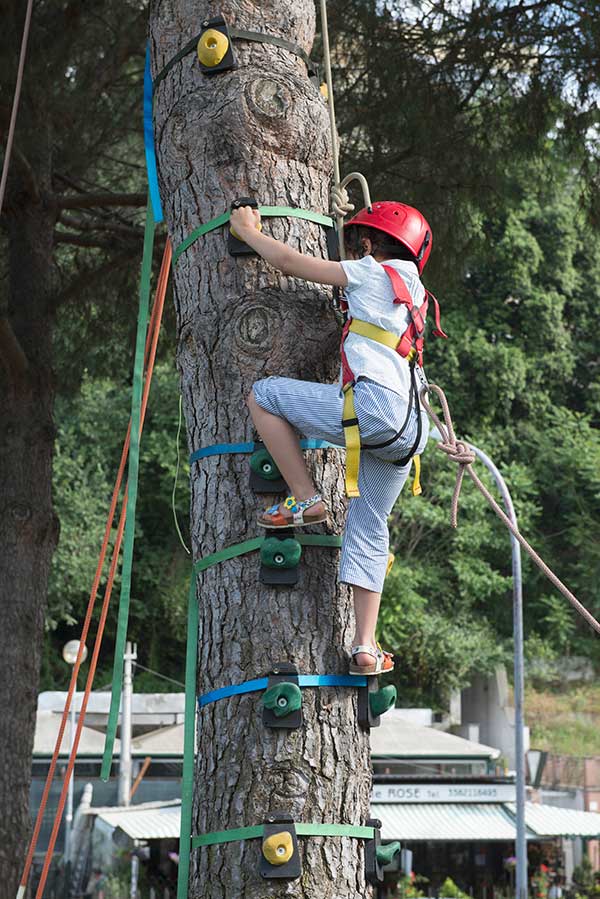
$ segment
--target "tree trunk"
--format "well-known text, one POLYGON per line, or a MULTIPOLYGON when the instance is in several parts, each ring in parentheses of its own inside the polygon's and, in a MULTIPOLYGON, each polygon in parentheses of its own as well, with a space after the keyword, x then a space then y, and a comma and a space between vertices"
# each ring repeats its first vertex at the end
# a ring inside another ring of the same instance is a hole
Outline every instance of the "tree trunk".
MULTIPOLYGON (((156 90, 156 142, 165 215, 174 248, 197 226, 221 214, 237 196, 254 196, 261 205, 289 205, 317 211, 326 211, 331 164, 326 106, 297 56, 268 44, 235 42, 239 68, 209 77, 202 75, 194 53, 176 65, 156 90)), ((174 265, 175 299, 178 321, 178 357, 190 450, 217 443, 252 440, 252 427, 244 401, 255 379, 274 374, 324 381, 336 379, 339 332, 326 290, 281 275, 257 258, 229 256, 225 228, 197 240, 174 265)), ((199 713, 193 834, 261 824, 270 810, 288 810, 298 822, 365 824, 369 808, 370 772, 368 740, 357 724, 357 690, 349 688, 303 690, 304 728, 289 732, 263 728, 258 693, 209 704, 199 713)), ((337 583, 338 550, 305 548, 297 587, 269 588, 259 583, 259 559, 254 553, 209 568, 197 578, 200 613, 198 693, 265 675, 275 661, 293 661, 301 673, 346 673, 351 623, 350 591, 337 583)), ((354 838, 302 838, 303 877, 291 882, 271 881, 268 890, 258 871, 259 851, 255 840, 193 851, 189 896, 205 899, 264 899, 265 895, 339 899, 370 896, 365 880, 362 843, 354 838)), ((255 514, 270 497, 257 497, 248 490, 248 456, 222 454, 193 465, 191 522, 195 560, 260 533, 255 514)), ((316 15, 312 0, 228 0, 219 9, 231 26, 278 35, 311 51, 316 15)), ((154 74, 200 30, 203 18, 215 14, 215 6, 188 0, 155 1, 151 15, 154 74)), ((326 450, 309 455, 316 480, 332 513, 335 534, 343 532, 343 475, 338 451, 326 450)), ((293 218, 265 220, 264 230, 307 253, 325 255, 324 233, 318 226, 293 218)))
MULTIPOLYGON (((3 838, 0 844, 0 881, 3 895, 14 897, 23 867, 30 829, 29 798, 32 753, 48 578, 59 527, 53 510, 52 495, 53 412, 54 388, 51 364, 53 319, 52 304, 53 267, 52 250, 54 212, 22 195, 12 197, 15 201, 7 213, 10 276, 5 315, 0 317, 0 547, 0 587, 2 630, 5 635, 0 656, 0 741, 2 752, 0 767, 0 806, 3 818, 3 838)), ((40 154, 47 146, 40 126, 39 137, 40 154)))

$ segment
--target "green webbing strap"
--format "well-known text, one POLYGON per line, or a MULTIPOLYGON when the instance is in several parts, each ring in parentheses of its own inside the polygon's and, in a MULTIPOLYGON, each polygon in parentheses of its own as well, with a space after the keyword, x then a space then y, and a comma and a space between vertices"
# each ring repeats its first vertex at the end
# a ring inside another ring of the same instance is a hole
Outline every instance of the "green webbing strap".
POLYGON ((295 536, 295 538, 302 546, 320 546, 338 548, 342 546, 342 537, 338 535, 322 535, 304 534, 295 536))
MULTIPOLYGON (((262 217, 293 217, 313 222, 326 227, 333 227, 333 220, 328 216, 308 210, 282 206, 262 206, 258 208, 262 217)), ((172 264, 176 263, 181 254, 200 237, 224 225, 229 221, 230 213, 226 212, 197 228, 180 244, 174 249, 172 264)))
MULTIPOLYGON (((193 570, 195 574, 205 570, 213 565, 259 549, 267 538, 258 537, 226 548, 204 557, 193 564, 193 570)), ((342 546, 342 537, 338 535, 323 535, 304 534, 294 537, 302 546, 318 546, 338 548, 342 546)))
POLYGON ((264 539, 261 536, 226 548, 212 554, 206 556, 194 563, 193 570, 196 574, 216 564, 259 549, 264 539))
MULTIPOLYGON (((238 29, 230 28, 229 33, 232 39, 269 43, 273 44, 289 51, 300 57, 306 63, 310 76, 318 76, 318 65, 314 63, 306 52, 297 45, 282 38, 260 32, 252 32, 238 29)), ((186 56, 195 51, 199 40, 205 29, 193 38, 171 58, 157 75, 153 83, 154 90, 173 67, 186 56)))
POLYGON ((197 671, 198 623, 199 618, 198 605, 196 601, 196 579, 194 574, 191 579, 188 603, 187 646, 186 655, 185 702, 184 725, 184 749, 182 783, 182 795, 177 899, 187 899, 190 861, 192 817, 193 783, 194 779, 196 687, 197 671))
MULTIPOLYGON (((330 836, 351 837, 361 839, 370 839, 374 837, 375 831, 373 827, 338 824, 295 823, 295 828, 298 836, 330 836)), ((211 845, 249 839, 260 838, 264 835, 264 825, 238 828, 204 834, 191 838, 191 845, 193 849, 211 845)), ((282 824, 282 830, 286 825, 282 824)))
POLYGON ((111 701, 101 774, 102 780, 107 781, 110 775, 120 704, 123 675, 123 660, 127 631, 130 596, 139 466, 140 427, 144 353, 147 327, 155 225, 150 198, 148 198, 146 216, 140 286, 140 295, 135 353, 131 413, 131 430, 128 471, 128 493, 124 539, 118 619, 113 672, 111 701))

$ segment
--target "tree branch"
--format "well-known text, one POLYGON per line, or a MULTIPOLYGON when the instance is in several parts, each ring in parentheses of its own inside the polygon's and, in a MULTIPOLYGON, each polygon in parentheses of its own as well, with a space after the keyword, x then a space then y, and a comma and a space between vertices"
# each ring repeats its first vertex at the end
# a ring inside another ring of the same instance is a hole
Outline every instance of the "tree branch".
POLYGON ((108 206, 117 206, 142 207, 146 205, 147 197, 145 193, 120 194, 102 193, 96 194, 85 194, 74 196, 57 195, 55 199, 56 205, 59 209, 90 208, 108 206))
POLYGON ((3 316, 0 320, 0 356, 10 380, 14 384, 25 378, 29 369, 29 363, 26 355, 22 347, 15 334, 10 321, 3 316))

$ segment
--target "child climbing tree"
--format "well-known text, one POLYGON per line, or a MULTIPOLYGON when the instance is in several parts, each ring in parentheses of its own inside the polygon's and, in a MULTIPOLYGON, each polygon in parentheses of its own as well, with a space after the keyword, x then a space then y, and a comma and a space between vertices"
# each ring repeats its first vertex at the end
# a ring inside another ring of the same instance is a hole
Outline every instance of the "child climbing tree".
MULTIPOLYGON (((175 249, 197 228, 225 212, 236 198, 252 197, 262 206, 284 206, 326 212, 332 165, 326 106, 302 56, 311 49, 316 26, 313 0, 226 1, 221 8, 175 0, 152 5, 150 28, 154 78, 202 29, 203 19, 220 13, 236 29, 276 36, 296 45, 296 52, 256 39, 233 42, 237 68, 204 74, 195 51, 182 57, 155 84, 155 126, 160 185, 167 226, 175 249)), ((174 255, 174 293, 178 324, 177 356, 190 452, 209 445, 253 440, 252 425, 244 402, 254 381, 270 373, 330 381, 337 376, 339 332, 328 291, 285 277, 255 256, 230 256, 226 229, 217 228, 174 255)), ((303 727, 289 731, 264 728, 257 694, 236 696, 206 705, 199 712, 192 835, 261 824, 269 812, 285 810, 297 821, 364 825, 369 816, 370 769, 368 736, 357 724, 357 689, 328 687, 303 691, 303 727)), ((197 690, 199 694, 266 675, 275 663, 289 660, 304 674, 347 673, 352 627, 349 592, 337 583, 338 550, 305 546, 297 585, 270 587, 260 582, 257 554, 243 555, 209 567, 196 578, 199 614, 197 690)), ((194 561, 263 533, 255 520, 264 502, 248 488, 248 455, 219 453, 192 464, 191 532, 194 561)), ((367 896, 363 843, 351 837, 312 837, 302 842, 303 877, 270 885, 269 895, 311 897, 367 896)), ((249 840, 193 850, 190 873, 189 897, 265 897, 257 844, 249 840)), ((308 449, 311 466, 330 512, 330 532, 340 534, 344 526, 343 479, 338 452, 308 449)), ((265 231, 312 255, 326 254, 324 229, 317 224, 287 216, 265 219, 265 231)))

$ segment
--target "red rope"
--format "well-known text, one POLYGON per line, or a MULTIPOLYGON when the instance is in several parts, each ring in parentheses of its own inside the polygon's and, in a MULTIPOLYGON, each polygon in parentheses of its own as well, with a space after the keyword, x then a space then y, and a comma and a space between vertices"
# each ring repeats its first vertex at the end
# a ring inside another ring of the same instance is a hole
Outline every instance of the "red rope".
MULTIPOLYGON (((108 546, 129 449, 131 420, 128 427, 111 501, 102 544, 82 630, 77 658, 73 670, 57 738, 21 880, 20 888, 26 887, 61 746, 82 660, 83 647, 87 638, 108 546)), ((73 746, 69 760, 50 842, 48 847, 36 898, 42 896, 63 811, 69 782, 73 769, 88 701, 92 686, 122 540, 127 498, 126 486, 111 562, 104 599, 73 746)), ((167 240, 162 262, 146 340, 144 364, 147 368, 141 407, 140 434, 142 429, 146 411, 163 311, 172 252, 170 241, 167 240)))

